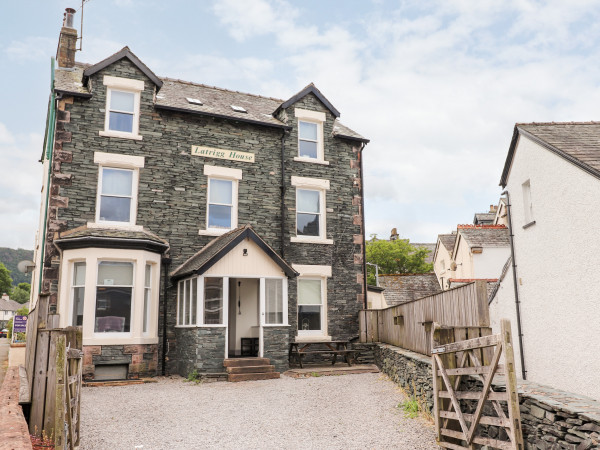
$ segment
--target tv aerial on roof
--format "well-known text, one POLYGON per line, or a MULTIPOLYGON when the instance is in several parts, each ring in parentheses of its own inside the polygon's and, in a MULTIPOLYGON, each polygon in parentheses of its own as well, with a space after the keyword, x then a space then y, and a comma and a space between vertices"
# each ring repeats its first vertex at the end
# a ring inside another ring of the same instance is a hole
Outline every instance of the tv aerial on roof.
POLYGON ((24 273, 28 273, 33 272, 34 268, 35 268, 35 264, 33 261, 27 260, 23 260, 18 263, 17 268, 20 272, 24 273))

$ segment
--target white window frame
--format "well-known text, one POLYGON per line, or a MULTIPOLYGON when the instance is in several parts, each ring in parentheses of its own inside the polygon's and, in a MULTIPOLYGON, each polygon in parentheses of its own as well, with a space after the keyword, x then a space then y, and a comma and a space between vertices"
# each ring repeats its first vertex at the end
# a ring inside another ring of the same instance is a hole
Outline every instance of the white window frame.
POLYGON ((528 225, 534 222, 533 206, 532 202, 531 191, 531 185, 530 178, 522 184, 523 199, 524 217, 524 225, 528 225))
POLYGON ((300 330, 298 321, 297 330, 297 341, 309 341, 312 339, 327 340, 331 340, 331 336, 328 335, 328 325, 327 312, 328 308, 327 304, 327 279, 332 277, 332 267, 325 265, 306 265, 292 264, 292 267, 300 274, 297 280, 297 296, 296 300, 297 305, 296 312, 298 319, 299 291, 298 282, 302 280, 321 280, 321 330, 300 330))
POLYGON ((84 288, 83 309, 83 315, 85 318, 85 294, 87 290, 87 287, 85 282, 87 278, 87 269, 88 271, 87 263, 85 259, 73 260, 69 262, 70 270, 69 277, 70 281, 70 285, 69 308, 69 317, 68 322, 70 326, 73 326, 74 318, 73 310, 74 306, 75 297, 74 293, 76 288, 82 287, 84 288), (84 285, 75 285, 75 264, 83 262, 85 269, 86 273, 86 277, 84 277, 84 285))
POLYGON ((144 82, 140 80, 136 80, 110 76, 104 76, 103 83, 106 87, 106 96, 105 119, 104 130, 99 131, 99 136, 112 137, 139 140, 143 139, 139 132, 140 102, 141 93, 144 89, 144 82), (110 103, 113 90, 130 93, 134 94, 134 104, 132 132, 115 131, 109 129, 110 113, 110 103))
POLYGON ((216 275, 202 275, 189 277, 178 280, 177 289, 176 328, 193 328, 197 327, 210 328, 228 328, 229 281, 229 277, 216 275), (214 278, 222 278, 223 282, 223 324, 204 324, 204 281, 205 277, 214 278), (182 303, 181 286, 184 281, 190 281, 190 302, 188 306, 190 315, 190 324, 184 324, 180 323, 181 315, 180 317, 182 303), (193 284, 192 281, 193 278, 197 279, 196 306, 196 317, 194 318, 192 314, 193 308, 192 309, 191 293, 193 284))
POLYGON ((320 209, 319 236, 305 236, 297 235, 291 237, 291 242, 298 243, 328 244, 329 245, 333 244, 333 240, 326 237, 326 232, 327 228, 326 223, 327 222, 326 217, 327 210, 326 205, 326 191, 330 189, 330 184, 329 180, 318 179, 292 176, 291 181, 292 186, 296 187, 296 207, 294 225, 294 234, 296 233, 298 212, 297 208, 298 202, 298 190, 309 190, 318 191, 320 194, 320 209))
POLYGON ((145 161, 145 157, 98 152, 94 152, 94 162, 99 165, 98 172, 98 181, 96 201, 95 222, 88 222, 88 228, 98 228, 102 227, 119 228, 138 231, 144 228, 136 225, 137 210, 138 202, 139 174, 139 169, 144 167, 145 161), (130 170, 133 172, 132 181, 132 192, 130 210, 130 218, 128 222, 104 221, 100 221, 100 207, 102 194, 102 174, 103 168, 113 169, 130 170))
POLYGON ((259 290, 264 293, 260 300, 261 303, 260 308, 264 315, 261 314, 261 326, 266 327, 278 327, 289 326, 288 307, 289 302, 288 297, 288 281, 287 277, 261 277, 260 279, 261 286, 260 284, 259 290), (281 280, 282 286, 282 323, 276 324, 272 324, 266 323, 266 280, 281 280))
POLYGON ((110 338, 125 338, 133 336, 136 318, 135 312, 137 288, 136 280, 138 267, 137 260, 133 259, 123 259, 117 258, 105 257, 97 259, 95 266, 94 275, 93 295, 94 295, 93 321, 94 325, 93 332, 93 336, 99 340, 103 339, 105 337, 110 336, 110 338), (95 331, 96 308, 97 304, 97 293, 99 269, 101 262, 111 262, 132 263, 133 266, 132 273, 130 321, 130 331, 126 332, 117 332, 103 333, 95 331))
POLYGON ((142 334, 146 337, 149 333, 151 314, 152 296, 154 276, 155 276, 155 264, 148 262, 144 265, 144 279, 142 307, 143 314, 142 321, 142 334), (150 275, 149 286, 146 286, 145 279, 145 273, 146 267, 150 267, 150 275), (148 329, 144 330, 144 321, 146 321, 147 328, 148 329), (148 291, 148 300, 146 303, 146 294, 148 291))
POLYGON ((205 228, 199 230, 199 235, 218 236, 238 227, 238 203, 239 181, 243 178, 242 170, 218 166, 204 165, 204 174, 207 178, 206 203, 206 213, 205 228), (232 200, 231 223, 231 228, 221 228, 209 227, 210 184, 211 179, 223 180, 232 182, 232 200))
POLYGON ((298 139, 297 143, 298 147, 298 152, 296 157, 294 157, 294 161, 329 165, 329 162, 324 159, 324 139, 323 126, 326 120, 326 113, 296 108, 295 107, 294 112, 297 122, 297 129, 298 139), (300 156, 300 122, 317 124, 317 157, 313 158, 304 156, 300 156))

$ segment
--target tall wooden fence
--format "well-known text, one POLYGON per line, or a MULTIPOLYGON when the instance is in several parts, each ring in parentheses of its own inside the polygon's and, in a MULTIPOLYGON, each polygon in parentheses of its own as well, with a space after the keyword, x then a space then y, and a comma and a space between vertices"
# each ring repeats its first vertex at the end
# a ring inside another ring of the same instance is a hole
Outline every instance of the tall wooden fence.
POLYGON ((34 309, 30 312, 27 331, 26 368, 28 388, 21 399, 21 403, 30 403, 29 430, 31 434, 45 437, 51 439, 57 448, 76 448, 79 444, 79 408, 82 379, 82 338, 81 327, 68 327, 64 329, 57 328, 59 315, 49 314, 48 297, 42 296, 34 309))
POLYGON ((423 354, 431 356, 431 328, 434 321, 447 327, 462 328, 469 338, 490 334, 487 288, 487 282, 481 280, 447 291, 380 310, 364 310, 359 312, 360 336, 360 342, 382 342, 408 349, 423 354))

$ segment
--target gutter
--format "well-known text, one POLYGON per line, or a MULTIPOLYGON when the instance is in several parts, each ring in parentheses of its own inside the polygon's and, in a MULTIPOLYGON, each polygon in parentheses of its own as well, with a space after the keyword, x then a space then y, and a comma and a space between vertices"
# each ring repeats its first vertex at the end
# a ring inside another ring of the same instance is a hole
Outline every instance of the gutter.
POLYGON ((163 335, 162 344, 162 376, 166 376, 166 359, 168 342, 167 337, 167 314, 168 284, 168 276, 170 265, 173 259, 169 258, 162 258, 161 263, 164 269, 163 294, 163 322, 162 331, 163 335))
POLYGON ((158 242, 144 239, 126 238, 87 236, 83 236, 85 237, 57 239, 54 244, 61 249, 72 249, 96 247, 103 248, 132 249, 139 249, 153 251, 159 250, 160 254, 169 248, 168 244, 158 242))
POLYGON ((520 357, 523 380, 526 380, 526 371, 524 354, 523 343, 523 337, 521 320, 520 309, 520 303, 517 279, 517 267, 515 258, 514 241, 514 237, 512 223, 511 208, 510 195, 507 189, 500 195, 506 195, 507 199, 507 205, 506 203, 509 232, 511 250, 511 254, 513 273, 513 282, 515 299, 515 303, 517 322, 518 337, 520 350, 520 357))
POLYGON ((49 197, 51 181, 53 150, 55 125, 56 105, 56 95, 54 91, 55 58, 51 58, 51 96, 49 104, 48 115, 47 135, 45 141, 46 148, 45 155, 42 155, 42 163, 44 160, 44 156, 48 161, 48 174, 44 212, 44 219, 43 223, 41 247, 40 266, 38 281, 38 297, 42 292, 42 286, 43 274, 47 228, 49 201, 49 197))
POLYGON ((285 220, 286 216, 285 209, 285 196, 286 192, 285 179, 285 140, 287 132, 288 131, 284 130, 281 137, 281 199, 281 227, 280 248, 281 258, 284 259, 285 229, 285 220))
POLYGON ((361 192, 361 222, 363 242, 362 251, 363 249, 363 283, 365 319, 366 319, 367 301, 368 292, 366 262, 366 237, 365 220, 364 197, 364 187, 363 164, 363 150, 367 143, 362 142, 359 151, 360 174, 361 192))

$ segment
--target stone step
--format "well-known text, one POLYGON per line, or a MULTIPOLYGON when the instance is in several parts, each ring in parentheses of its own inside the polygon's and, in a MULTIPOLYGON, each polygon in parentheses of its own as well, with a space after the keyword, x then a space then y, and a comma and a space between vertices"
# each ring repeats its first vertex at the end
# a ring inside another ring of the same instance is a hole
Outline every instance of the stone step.
POLYGON ((262 365, 260 366, 250 366, 228 367, 226 368, 227 372, 235 374, 244 373, 261 373, 274 372, 275 366, 271 365, 262 365))
POLYGON ((280 378, 280 372, 268 372, 266 373, 237 373, 239 374, 230 373, 228 376, 228 381, 231 382, 249 381, 262 380, 275 379, 280 378))
POLYGON ((256 366, 270 365, 270 360, 267 358, 261 358, 255 357, 253 358, 228 358, 223 361, 223 366, 227 368, 228 367, 256 366))

